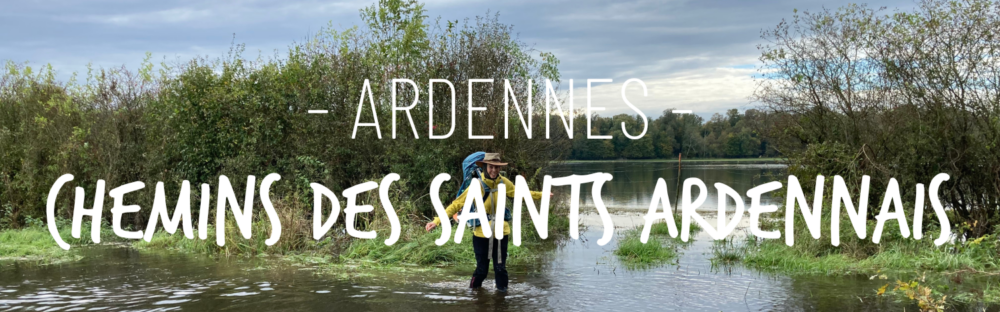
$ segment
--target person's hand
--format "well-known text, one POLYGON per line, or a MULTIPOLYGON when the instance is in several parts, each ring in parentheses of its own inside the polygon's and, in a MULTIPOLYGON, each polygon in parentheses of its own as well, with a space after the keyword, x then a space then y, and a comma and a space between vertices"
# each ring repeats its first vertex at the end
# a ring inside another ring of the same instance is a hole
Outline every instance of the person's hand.
POLYGON ((549 196, 551 197, 555 196, 553 195, 555 194, 550 192, 549 196))
POLYGON ((428 222, 425 227, 425 230, 429 232, 430 231, 437 227, 437 224, 433 222, 428 222))

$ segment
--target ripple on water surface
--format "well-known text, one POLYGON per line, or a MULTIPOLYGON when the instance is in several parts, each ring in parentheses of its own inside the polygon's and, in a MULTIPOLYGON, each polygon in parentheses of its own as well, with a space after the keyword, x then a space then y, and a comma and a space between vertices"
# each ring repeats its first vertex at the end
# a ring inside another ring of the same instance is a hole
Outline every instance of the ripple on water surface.
MULTIPOLYGON (((790 277, 762 273, 737 267, 712 267, 712 240, 704 233, 693 235, 694 242, 681 247, 678 258, 670 264, 639 270, 627 270, 612 253, 621 230, 640 224, 657 178, 664 177, 672 186, 680 178, 699 177, 709 185, 715 182, 725 183, 740 192, 770 180, 766 175, 778 169, 765 166, 688 166, 676 177, 677 169, 669 164, 587 164, 552 168, 554 176, 614 171, 615 177, 604 189, 603 198, 609 207, 622 206, 628 208, 614 211, 615 237, 607 246, 597 246, 596 241, 603 229, 592 205, 586 199, 581 202, 582 221, 586 223, 579 240, 569 240, 556 249, 550 261, 535 267, 509 267, 511 281, 508 293, 496 292, 493 279, 485 281, 481 290, 468 290, 468 279, 474 267, 470 265, 447 266, 444 274, 431 277, 403 278, 390 275, 340 280, 329 277, 310 267, 285 266, 279 263, 256 260, 214 260, 200 255, 140 252, 121 246, 79 247, 85 257, 80 261, 42 266, 0 261, 0 310, 169 310, 215 311, 223 307, 234 310, 306 310, 411 311, 415 310, 462 311, 477 308, 488 310, 568 310, 572 311, 723 310, 903 310, 890 300, 878 301, 873 292, 882 284, 863 277, 790 277)), ((582 198, 589 198, 589 187, 583 187, 582 198)), ((708 220, 715 213, 702 213, 708 220)), ((710 201, 704 206, 715 207, 710 201)))

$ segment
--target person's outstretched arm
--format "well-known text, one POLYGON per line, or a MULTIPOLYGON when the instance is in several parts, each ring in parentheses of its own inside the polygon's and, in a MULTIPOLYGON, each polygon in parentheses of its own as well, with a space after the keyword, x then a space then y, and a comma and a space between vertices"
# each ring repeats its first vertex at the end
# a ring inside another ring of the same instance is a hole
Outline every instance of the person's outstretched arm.
MULTIPOLYGON (((461 195, 451 202, 446 209, 446 216, 450 216, 454 215, 460 211, 463 207, 465 201, 470 188, 466 188, 461 195)), ((429 231, 438 226, 442 221, 437 215, 433 220, 433 221, 428 223, 425 227, 426 230, 429 231)))
MULTIPOLYGON (((509 198, 513 198, 515 194, 515 184, 505 177, 500 176, 502 180, 506 185, 507 183, 506 191, 508 199, 509 198)), ((541 192, 531 191, 530 190, 531 197, 536 200, 537 200, 541 199, 543 195, 541 192)))

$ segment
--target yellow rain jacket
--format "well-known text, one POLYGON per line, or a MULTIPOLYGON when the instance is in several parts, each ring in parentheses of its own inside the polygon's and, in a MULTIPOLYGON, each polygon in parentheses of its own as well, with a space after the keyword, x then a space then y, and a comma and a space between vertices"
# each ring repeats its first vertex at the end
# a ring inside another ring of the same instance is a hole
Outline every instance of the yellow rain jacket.
MULTIPOLYGON (((502 180, 506 187, 507 198, 513 198, 515 193, 515 184, 503 176, 498 175, 498 179, 490 179, 484 174, 481 180, 490 188, 499 191, 499 187, 498 182, 502 180)), ((471 187, 468 188, 446 208, 446 216, 452 216, 461 211, 464 205, 467 196, 471 187)), ((486 197, 485 190, 481 190, 484 194, 484 204, 487 215, 493 217, 498 206, 496 198, 500 195, 486 197)), ((503 221, 503 230, 504 236, 509 236, 511 232, 509 222, 503 221)), ((477 226, 472 233, 477 237, 485 238, 481 226, 477 226)), ((531 197, 535 200, 540 200, 543 194, 540 192, 530 191, 531 197)), ((439 217, 435 217, 433 221, 436 225, 440 225, 441 221, 439 217)), ((494 220, 494 222, 501 222, 502 220, 494 220)))

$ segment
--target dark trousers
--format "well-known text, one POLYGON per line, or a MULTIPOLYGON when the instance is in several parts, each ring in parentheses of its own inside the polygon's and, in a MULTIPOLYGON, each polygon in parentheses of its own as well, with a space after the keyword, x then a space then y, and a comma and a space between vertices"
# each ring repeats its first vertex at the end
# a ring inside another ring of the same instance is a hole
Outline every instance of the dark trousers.
POLYGON ((473 236, 472 241, 477 265, 472 277, 470 284, 470 288, 479 288, 487 276, 490 262, 488 258, 488 251, 493 253, 492 261, 494 269, 496 285, 498 289, 505 289, 508 285, 508 274, 506 269, 507 255, 509 237, 505 236, 501 241, 494 238, 484 238, 473 236), (493 250, 489 250, 489 243, 491 239, 493 242, 493 250))

